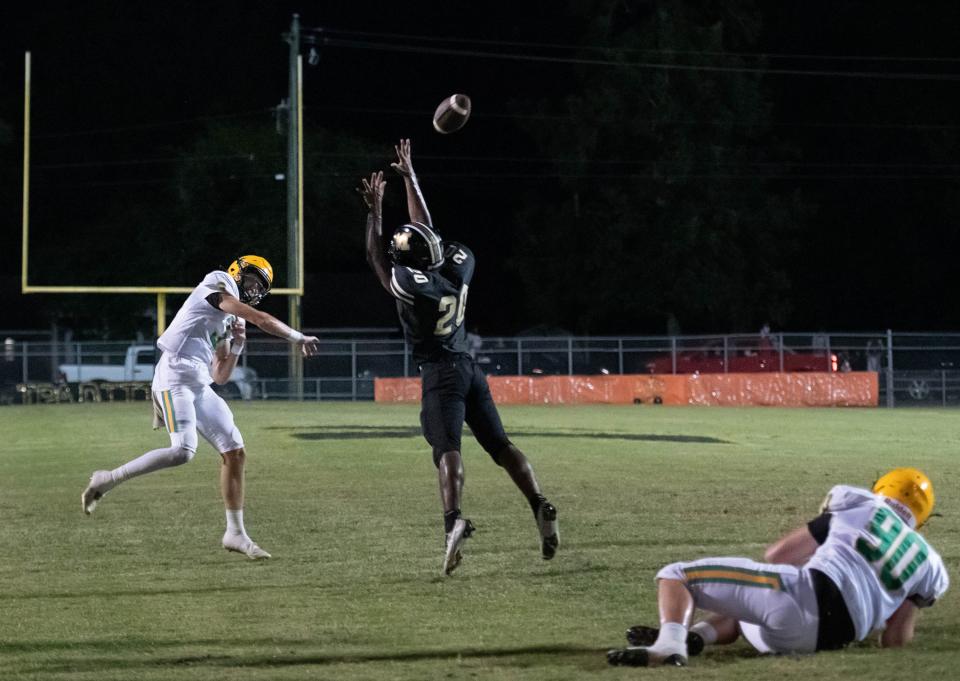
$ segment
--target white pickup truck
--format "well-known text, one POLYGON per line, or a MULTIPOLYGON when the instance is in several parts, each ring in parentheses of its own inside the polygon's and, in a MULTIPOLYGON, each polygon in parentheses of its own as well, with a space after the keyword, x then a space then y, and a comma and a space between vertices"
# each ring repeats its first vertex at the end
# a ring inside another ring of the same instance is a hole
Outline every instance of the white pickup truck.
MULTIPOLYGON (((128 382, 133 381, 152 382, 157 355, 154 345, 134 345, 127 348, 123 364, 97 364, 85 362, 81 364, 59 364, 59 370, 65 382, 94 382, 98 381, 119 382, 128 382)), ((257 375, 253 369, 237 365, 233 371, 228 382, 222 386, 213 385, 215 389, 225 397, 248 399, 253 397, 257 375)))

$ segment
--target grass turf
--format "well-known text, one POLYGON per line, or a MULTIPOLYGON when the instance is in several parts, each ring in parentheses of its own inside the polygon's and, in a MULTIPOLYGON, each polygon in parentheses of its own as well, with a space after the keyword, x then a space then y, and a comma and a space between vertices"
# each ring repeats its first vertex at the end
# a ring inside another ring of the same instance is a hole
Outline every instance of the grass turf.
POLYGON ((702 679, 899 679, 912 671, 948 679, 960 664, 960 615, 953 593, 921 616, 915 645, 904 651, 879 650, 873 642, 818 656, 761 658, 742 642, 695 658, 687 671, 608 669, 603 651, 624 645, 623 630, 633 623, 656 623, 653 574, 665 562, 714 555, 762 556, 763 545, 815 515, 821 499, 834 482, 868 485, 878 473, 899 465, 919 466, 932 477, 939 493, 938 512, 925 533, 955 575, 960 551, 956 462, 956 411, 808 410, 633 407, 514 407, 501 410, 509 433, 531 459, 546 495, 560 508, 562 548, 555 561, 541 561, 532 514, 503 471, 492 464, 469 436, 463 438, 467 482, 462 506, 479 529, 466 545, 464 562, 452 578, 441 578, 442 528, 435 471, 419 432, 417 407, 366 403, 233 403, 248 449, 246 525, 250 533, 275 559, 256 563, 220 549, 224 515, 218 489, 218 458, 204 442, 192 464, 133 480, 109 494, 90 518, 80 512, 79 496, 93 468, 109 468, 166 442, 166 435, 149 431, 149 405, 105 404, 5 407, 0 417, 0 679, 152 680, 157 679, 623 679, 652 674, 702 679))

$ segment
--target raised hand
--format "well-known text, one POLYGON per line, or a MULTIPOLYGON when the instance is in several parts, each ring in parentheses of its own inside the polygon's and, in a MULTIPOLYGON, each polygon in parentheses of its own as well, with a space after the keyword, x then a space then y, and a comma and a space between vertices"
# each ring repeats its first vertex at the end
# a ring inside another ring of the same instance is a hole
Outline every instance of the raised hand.
POLYGON ((368 209, 372 212, 380 213, 385 189, 386 183, 383 179, 383 172, 379 171, 371 174, 370 179, 362 178, 362 187, 358 187, 356 190, 362 197, 368 209))
POLYGON ((396 145, 395 148, 398 158, 397 162, 391 164, 391 167, 399 174, 406 177, 411 177, 415 174, 413 168, 411 157, 411 146, 409 138, 401 139, 399 145, 396 145))

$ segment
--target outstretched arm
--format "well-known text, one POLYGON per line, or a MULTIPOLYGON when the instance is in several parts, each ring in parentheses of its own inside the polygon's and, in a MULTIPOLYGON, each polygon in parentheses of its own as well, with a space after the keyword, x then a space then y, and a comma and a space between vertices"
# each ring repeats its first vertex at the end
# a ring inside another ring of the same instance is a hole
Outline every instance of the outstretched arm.
POLYGON ((382 202, 386 184, 384 180, 382 170, 371 174, 370 180, 362 179, 362 187, 357 188, 367 207, 368 211, 366 221, 366 251, 367 261, 383 287, 390 293, 391 266, 384 250, 382 230, 382 202))
POLYGON ((808 526, 804 525, 790 532, 782 537, 776 542, 767 548, 764 557, 765 561, 769 563, 802 566, 815 552, 819 546, 818 542, 811 532, 808 526))
POLYGON ((300 345, 305 356, 313 355, 318 352, 319 339, 314 336, 306 336, 300 332, 293 329, 278 319, 267 313, 256 309, 244 303, 230 295, 222 295, 219 302, 219 309, 230 314, 233 314, 255 325, 262 330, 274 336, 286 339, 292 343, 300 345))
POLYGON ((916 620, 919 608, 909 600, 905 600, 887 621, 885 629, 881 635, 881 647, 902 647, 908 644, 913 639, 916 620))
POLYGON ((404 178, 409 216, 412 222, 420 222, 432 228, 432 221, 420 188, 412 164, 410 139, 401 139, 399 144, 395 148, 399 160, 390 166, 404 178))

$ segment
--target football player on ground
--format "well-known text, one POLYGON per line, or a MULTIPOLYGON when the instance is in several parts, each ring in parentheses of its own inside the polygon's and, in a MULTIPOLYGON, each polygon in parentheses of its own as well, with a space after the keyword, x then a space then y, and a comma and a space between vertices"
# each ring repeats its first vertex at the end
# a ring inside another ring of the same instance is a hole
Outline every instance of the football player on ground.
POLYGON ((104 495, 119 484, 140 475, 190 462, 196 453, 199 432, 221 455, 220 488, 225 505, 227 528, 221 542, 225 549, 245 554, 252 559, 270 558, 270 554, 259 547, 247 534, 243 524, 245 451, 243 441, 227 403, 211 389, 210 383, 224 384, 228 381, 243 349, 246 336, 245 320, 266 332, 301 346, 304 355, 316 354, 318 341, 316 337, 304 335, 255 307, 269 292, 273 279, 273 269, 265 258, 249 254, 235 260, 226 271, 211 271, 189 296, 157 343, 162 353, 155 370, 152 386, 157 428, 165 424, 171 443, 169 447, 152 450, 110 471, 96 470, 82 496, 82 510, 89 515, 104 495))
POLYGON ((395 229, 387 245, 382 232, 382 201, 386 183, 381 172, 373 173, 358 190, 367 205, 366 248, 368 261, 384 288, 396 298, 399 317, 421 373, 422 383, 421 423, 424 436, 431 447, 438 474, 446 537, 443 572, 448 575, 461 563, 463 543, 474 530, 471 521, 461 516, 461 496, 465 477, 461 454, 461 437, 464 420, 493 461, 504 469, 529 502, 538 527, 542 557, 551 560, 560 546, 556 508, 543 497, 531 466, 524 454, 507 438, 484 375, 468 351, 464 321, 468 289, 475 267, 473 252, 460 243, 441 240, 431 220, 412 165, 410 140, 404 138, 396 148, 398 161, 391 166, 404 178, 410 222, 395 229))
POLYGON ((742 558, 711 558, 668 565, 657 574, 661 628, 634 626, 626 634, 633 647, 608 651, 610 665, 643 666, 685 666, 688 656, 698 654, 706 644, 732 644, 740 634, 761 653, 806 653, 839 649, 880 629, 882 647, 900 647, 912 641, 918 609, 930 606, 947 591, 949 580, 941 557, 918 532, 934 508, 934 489, 928 477, 914 468, 898 468, 877 480, 872 491, 843 485, 832 487, 818 517, 784 536, 765 551, 766 564, 742 558), (714 614, 686 629, 695 607, 714 614))

